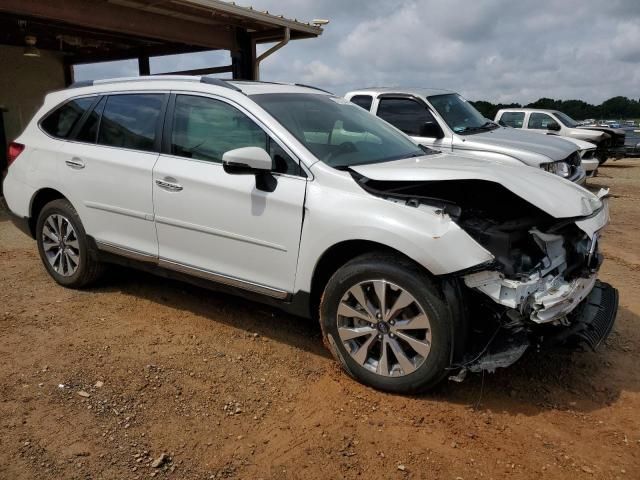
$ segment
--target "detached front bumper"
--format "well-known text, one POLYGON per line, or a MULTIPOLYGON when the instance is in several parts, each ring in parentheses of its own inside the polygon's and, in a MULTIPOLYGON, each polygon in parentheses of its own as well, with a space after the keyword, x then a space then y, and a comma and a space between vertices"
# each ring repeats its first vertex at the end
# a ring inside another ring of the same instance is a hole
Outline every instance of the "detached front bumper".
POLYGON ((574 337, 594 350, 607 338, 613 328, 617 314, 619 299, 618 291, 609 284, 597 281, 587 298, 580 304, 568 318, 570 326, 551 339, 562 341, 574 337))
POLYGON ((491 339, 489 344, 484 348, 481 356, 474 356, 471 362, 464 364, 459 374, 451 379, 459 381, 464 378, 466 371, 477 372, 485 371, 493 372, 498 368, 505 368, 518 361, 531 345, 548 348, 559 345, 567 345, 583 344, 595 351, 608 337, 614 326, 618 308, 618 291, 607 283, 597 281, 587 297, 566 317, 566 321, 559 325, 545 326, 528 333, 520 329, 514 331, 506 326, 502 326, 491 339))

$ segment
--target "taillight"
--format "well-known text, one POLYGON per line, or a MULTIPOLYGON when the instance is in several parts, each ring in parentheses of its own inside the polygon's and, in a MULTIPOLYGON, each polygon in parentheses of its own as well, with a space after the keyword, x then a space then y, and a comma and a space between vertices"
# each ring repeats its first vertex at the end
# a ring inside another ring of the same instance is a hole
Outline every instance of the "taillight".
POLYGON ((16 142, 12 142, 8 147, 7 162, 7 167, 11 165, 23 151, 25 149, 25 145, 16 142))

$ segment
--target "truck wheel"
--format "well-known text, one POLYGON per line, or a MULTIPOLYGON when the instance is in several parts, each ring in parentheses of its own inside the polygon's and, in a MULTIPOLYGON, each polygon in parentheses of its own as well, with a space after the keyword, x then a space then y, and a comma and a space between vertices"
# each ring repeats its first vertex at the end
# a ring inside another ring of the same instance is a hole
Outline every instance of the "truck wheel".
POLYGON ((347 263, 332 276, 327 284, 320 305, 320 320, 325 341, 346 372, 359 381, 380 390, 399 393, 413 393, 434 387, 446 376, 452 347, 452 332, 450 314, 439 292, 426 272, 410 261, 399 256, 382 253, 363 255, 347 263))

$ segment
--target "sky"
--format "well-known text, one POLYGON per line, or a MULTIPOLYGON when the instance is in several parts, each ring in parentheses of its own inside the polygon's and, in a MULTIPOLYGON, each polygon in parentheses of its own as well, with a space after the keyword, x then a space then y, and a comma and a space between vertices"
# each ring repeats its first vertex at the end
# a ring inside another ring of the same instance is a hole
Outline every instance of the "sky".
MULTIPOLYGON (((341 95, 350 90, 371 86, 433 87, 458 91, 467 99, 527 103, 542 97, 562 99, 581 99, 596 104, 616 95, 640 98, 640 0, 270 0, 250 0, 235 3, 306 21, 318 18, 331 20, 318 39, 295 40, 264 61, 261 67, 261 80, 295 82, 315 85, 341 95)), ((229 52, 210 52, 187 56, 152 59, 152 73, 229 64, 229 52)), ((116 64, 84 66, 75 72, 78 79, 137 74, 137 62, 120 62, 116 64)))

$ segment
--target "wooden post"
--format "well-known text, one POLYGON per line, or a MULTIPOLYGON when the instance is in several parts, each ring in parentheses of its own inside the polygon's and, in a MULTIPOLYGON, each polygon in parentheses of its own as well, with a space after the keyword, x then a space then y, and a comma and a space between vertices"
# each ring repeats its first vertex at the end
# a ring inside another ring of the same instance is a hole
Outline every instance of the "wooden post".
POLYGON ((138 57, 139 76, 146 76, 150 75, 150 67, 149 56, 143 55, 142 55, 138 57))
POLYGON ((249 34, 244 30, 238 29, 236 32, 236 49, 231 52, 232 60, 232 73, 233 79, 255 80, 254 62, 256 54, 255 51, 255 43, 249 34))

